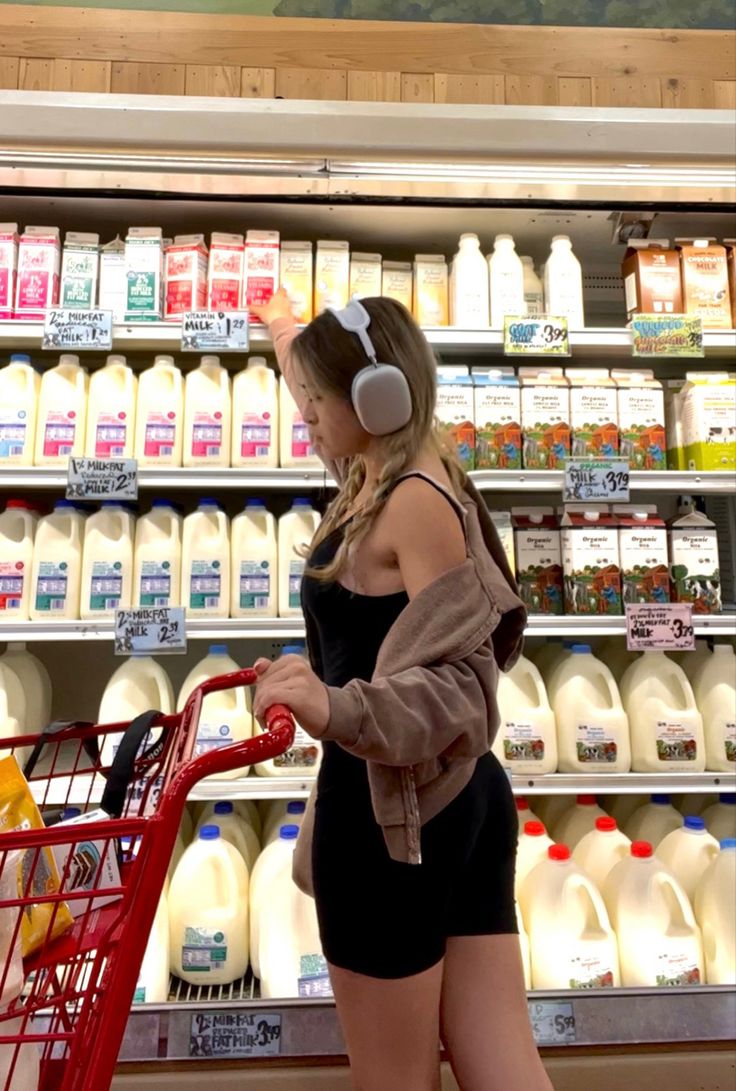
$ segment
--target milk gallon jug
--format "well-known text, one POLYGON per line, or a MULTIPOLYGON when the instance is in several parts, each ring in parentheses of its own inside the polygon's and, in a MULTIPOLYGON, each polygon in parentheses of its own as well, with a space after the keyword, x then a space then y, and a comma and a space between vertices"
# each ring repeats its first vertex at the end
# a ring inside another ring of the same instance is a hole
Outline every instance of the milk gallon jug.
POLYGON ((648 651, 627 669, 621 681, 621 696, 629 717, 633 756, 632 767, 635 772, 702 772, 705 768, 705 750, 702 719, 697 709, 692 689, 683 670, 661 651, 648 651))
MULTIPOLYGON (((26 701, 24 691, 20 679, 13 670, 11 666, 5 664, 0 659, 0 738, 16 737, 28 733, 25 725, 26 717, 26 701)), ((29 753, 28 747, 15 752, 21 766, 29 753)))
POLYGON ((615 818, 609 817, 601 817, 596 819, 595 828, 584 835, 573 851, 573 859, 580 868, 595 884, 600 892, 609 873, 619 861, 629 855, 631 841, 618 828, 615 818))
POLYGON ((20 642, 9 642, 5 654, 0 657, 0 666, 9 667, 17 677, 22 687, 25 700, 25 731, 29 733, 40 733, 51 721, 52 687, 48 672, 40 659, 27 650, 26 645, 20 642))
POLYGON ((515 796, 515 801, 519 826, 519 838, 524 830, 525 823, 530 821, 537 822, 542 821, 529 805, 528 798, 521 796, 515 796))
POLYGON ((631 769, 631 753, 628 722, 614 678, 608 667, 593 655, 589 645, 574 645, 569 655, 556 665, 548 677, 547 687, 551 706, 555 714, 558 735, 559 771, 580 774, 601 772, 622 773, 631 769))
POLYGON ((318 467, 322 465, 311 444, 308 428, 290 392, 283 376, 279 383, 280 462, 282 467, 294 469, 312 467, 318 467))
MULTIPOLYGON (((157 710, 168 715, 174 711, 174 693, 167 671, 150 656, 133 656, 122 663, 111 676, 104 690, 98 713, 98 722, 104 724, 131 721, 144 711, 157 710)), ((113 733, 105 736, 102 745, 102 757, 105 764, 111 764, 124 734, 113 733)), ((153 741, 160 736, 160 730, 149 733, 148 742, 153 741)))
POLYGON ((181 601, 190 617, 227 617, 230 603, 230 544, 229 521, 217 500, 203 497, 195 511, 184 518, 182 542, 182 572, 181 601))
POLYGON ((142 373, 139 380, 136 416, 134 452, 140 466, 182 466, 184 400, 182 375, 171 356, 157 356, 152 367, 142 373))
POLYGON ((134 518, 124 506, 114 501, 103 501, 101 509, 88 518, 85 529, 82 572, 82 588, 80 614, 81 619, 94 619, 113 618, 116 610, 130 607, 132 603, 134 518))
POLYGON ((460 238, 458 251, 452 262, 450 273, 450 290, 449 294, 450 324, 463 329, 487 329, 489 325, 489 271, 487 262, 480 249, 479 237, 475 234, 463 234, 460 238))
POLYGON ((546 833, 544 826, 541 822, 532 820, 525 823, 519 838, 516 862, 515 885, 517 900, 527 877, 538 864, 547 857, 547 851, 554 843, 546 833))
POLYGON ((686 815, 682 827, 668 834, 657 847, 657 857, 665 867, 677 879, 692 904, 701 878, 719 851, 719 842, 707 832, 705 823, 702 817, 686 815))
POLYGON ((570 858, 570 852, 566 845, 554 845, 548 849, 548 857, 536 866, 525 881, 522 911, 530 942, 532 987, 536 989, 601 988, 616 986, 620 983, 617 944, 602 897, 597 889, 570 858))
POLYGON ((520 259, 522 263, 524 280, 524 297, 526 308, 525 313, 530 316, 541 315, 545 313, 543 285, 535 270, 532 256, 521 255, 520 259))
POLYGON ((183 466, 228 466, 230 462, 231 430, 231 384, 227 370, 221 366, 218 356, 204 355, 199 366, 187 375, 185 387, 185 414, 183 452, 183 466))
POLYGON ((213 814, 200 819, 197 829, 197 835, 202 827, 209 824, 217 825, 220 831, 220 836, 236 848, 243 859, 250 875, 260 852, 260 843, 251 825, 241 819, 234 809, 233 803, 228 801, 215 802, 213 814))
POLYGON ((277 613, 278 556, 275 518, 266 508, 262 500, 254 499, 246 502, 245 510, 233 519, 231 527, 231 582, 230 617, 275 617, 277 613))
MULTIPOLYGON (((231 801, 235 813, 243 822, 251 826, 260 844, 262 831, 262 825, 259 810, 254 800, 235 799, 231 801)), ((198 826, 206 816, 214 821, 216 803, 212 801, 201 805, 200 809, 195 818, 198 826)), ((193 828, 192 833, 188 840, 191 841, 193 836, 193 828)))
POLYGON ((278 378, 263 357, 250 357, 246 369, 237 374, 233 382, 231 464, 235 467, 277 467, 279 463, 279 411, 278 378))
POLYGON ((109 355, 104 367, 94 372, 90 378, 85 453, 89 457, 104 459, 128 458, 133 456, 135 419, 138 381, 123 355, 109 355))
POLYGON ((546 686, 552 672, 559 662, 569 655, 572 647, 572 642, 564 642, 557 638, 549 638, 538 650, 530 654, 541 675, 546 686))
POLYGON ((660 843, 669 833, 680 828, 682 824, 682 814, 671 804, 671 797, 666 794, 654 794, 648 803, 637 809, 631 816, 624 827, 626 835, 633 841, 648 841, 656 851, 660 843))
POLYGON ((709 985, 736 985, 736 839, 721 840, 719 854, 712 862, 702 877, 696 892, 694 908, 697 921, 701 929, 705 962, 706 980, 709 985))
POLYGON ((506 234, 496 235, 493 253, 488 257, 490 292, 490 324, 492 328, 503 328, 505 315, 522 316, 526 313, 524 294, 524 270, 520 257, 516 252, 513 236, 506 234))
POLYGON ((585 328, 583 297, 583 284, 582 269, 580 263, 573 253, 569 236, 559 235, 552 238, 551 251, 546 263, 544 277, 546 305, 546 311, 551 316, 563 316, 568 318, 568 325, 571 330, 581 330, 585 328))
POLYGON ((40 393, 41 376, 32 366, 30 357, 24 354, 12 354, 8 365, 0 369, 0 390, 2 394, 0 405, 0 466, 15 464, 28 466, 33 464, 38 400, 40 393))
POLYGON ((677 881, 653 854, 651 844, 636 840, 631 847, 631 855, 618 863, 608 875, 603 892, 610 919, 619 941, 622 986, 628 987, 681 986, 700 984, 703 980, 704 968, 700 933, 687 897, 677 881))
POLYGON ((277 809, 270 814, 268 824, 264 826, 263 841, 264 848, 278 837, 281 826, 287 824, 301 827, 306 809, 306 803, 301 800, 282 801, 275 801, 277 809))
POLYGON ((132 1003, 151 1003, 162 1004, 168 1000, 169 989, 170 945, 167 897, 163 891, 159 900, 152 928, 143 958, 132 1003))
POLYGON ((169 500, 155 499, 149 512, 137 520, 135 535, 133 587, 134 605, 150 607, 180 606, 181 586, 182 518, 169 500))
POLYGON ((555 772, 557 768, 557 738, 555 721, 540 672, 531 661, 522 655, 509 673, 500 674, 497 693, 501 721, 492 749, 501 764, 515 774, 536 775, 555 772))
POLYGON ((80 365, 78 356, 66 354, 61 356, 58 365, 43 374, 40 387, 37 418, 34 461, 36 466, 67 466, 69 455, 82 455, 84 451, 88 381, 88 374, 80 365))
MULTIPOLYGON (((315 777, 318 773, 322 752, 321 744, 315 740, 297 723, 293 744, 285 753, 275 758, 256 764, 255 771, 257 775, 273 777, 284 776, 315 777)), ((300 644, 283 647, 281 655, 304 655, 306 649, 300 644)), ((261 730, 259 725, 254 723, 254 733, 260 734, 261 730)))
POLYGON ((170 934, 171 972, 187 983, 202 986, 229 984, 244 977, 248 967, 248 911, 249 883, 246 865, 237 850, 221 836, 217 825, 206 825, 199 832, 198 838, 185 851, 171 881, 168 902, 170 934))
POLYGON ((615 796, 607 796, 604 802, 604 808, 616 821, 619 827, 626 832, 626 826, 633 813, 649 802, 650 797, 639 793, 628 793, 615 796))
POLYGON ((547 796, 536 797, 535 806, 540 820, 544 825, 548 833, 552 831, 562 816, 570 808, 570 797, 565 794, 555 794, 547 796))
POLYGON ((626 669, 638 658, 640 653, 627 650, 625 637, 615 636, 603 640, 596 648, 596 656, 609 667, 618 685, 626 669))
POLYGON ((296 498, 293 502, 290 510, 280 517, 278 527, 278 558, 279 570, 278 593, 278 612, 280 617, 297 617, 301 615, 301 583, 306 563, 302 552, 310 543, 320 523, 320 517, 307 499, 296 498))
POLYGON ((711 653, 707 640, 703 639, 696 639, 695 644, 696 646, 694 651, 684 652, 670 655, 685 672, 692 686, 704 666, 710 659, 711 653))
POLYGON ((260 978, 261 972, 259 953, 259 935, 261 918, 270 911, 270 904, 266 894, 270 889, 273 878, 281 870, 284 860, 291 866, 294 849, 299 832, 299 825, 284 822, 276 831, 276 837, 265 846, 258 858, 252 871, 250 887, 250 947, 251 963, 254 975, 260 978))
MULTIPOLYGON (((249 691, 245 686, 209 694, 203 699, 194 752, 197 756, 234 742, 251 739, 253 730, 249 691)), ((178 697, 178 711, 182 710, 193 689, 203 681, 238 670, 239 666, 228 654, 227 644, 212 644, 209 649, 208 655, 195 666, 184 681, 178 697)), ((218 779, 226 778, 231 779, 247 775, 250 769, 246 767, 218 775, 218 779)))
POLYGON ((701 816, 704 820, 710 834, 719 840, 736 838, 736 794, 730 793, 721 793, 717 802, 712 804, 703 811, 701 816))
POLYGON ((0 517, 0 620, 27 620, 29 615, 31 588, 31 576, 34 540, 39 514, 26 500, 9 499, 0 517))
POLYGON ((34 545, 31 583, 30 616, 32 620, 71 620, 79 618, 83 542, 86 517, 72 501, 60 500, 55 503, 53 512, 40 520, 37 527, 34 545))
POLYGON ((598 805, 594 795, 581 794, 576 797, 575 803, 560 817, 553 830, 555 841, 567 845, 572 851, 587 833, 595 829, 597 819, 606 818, 605 812, 598 805))
POLYGON ((736 655, 731 644, 716 644, 711 655, 694 677, 694 690, 696 702, 703 719, 706 756, 706 769, 716 772, 736 772, 736 655))

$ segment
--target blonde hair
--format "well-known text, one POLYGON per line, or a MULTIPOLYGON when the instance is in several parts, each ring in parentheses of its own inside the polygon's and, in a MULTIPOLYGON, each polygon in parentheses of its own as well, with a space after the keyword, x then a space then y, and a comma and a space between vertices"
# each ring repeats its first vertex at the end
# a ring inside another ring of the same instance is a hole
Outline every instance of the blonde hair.
MULTIPOLYGON (((385 459, 375 488, 368 502, 346 525, 342 540, 333 560, 327 565, 308 569, 308 574, 323 581, 332 581, 342 572, 350 554, 366 536, 384 507, 397 480, 413 464, 428 441, 434 445, 445 466, 456 493, 460 495, 467 478, 456 456, 445 447, 435 419, 436 401, 436 359, 424 335, 404 306, 391 298, 377 297, 361 300, 371 318, 369 333, 379 361, 397 365, 407 378, 412 398, 412 418, 405 427, 381 440, 385 459)), ((350 401, 354 377, 368 363, 358 337, 344 330, 332 314, 325 312, 309 324, 293 342, 293 349, 307 379, 319 390, 350 401)), ((347 475, 335 500, 331 503, 310 547, 310 553, 344 522, 366 479, 365 467, 361 455, 351 458, 347 475)))

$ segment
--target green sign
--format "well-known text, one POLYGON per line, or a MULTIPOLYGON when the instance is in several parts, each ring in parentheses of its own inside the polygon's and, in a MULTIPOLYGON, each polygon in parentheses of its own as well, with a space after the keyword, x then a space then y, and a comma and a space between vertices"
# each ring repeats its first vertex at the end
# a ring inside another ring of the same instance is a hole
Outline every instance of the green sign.
POLYGON ((556 356, 570 356, 567 318, 558 316, 507 316, 505 317, 504 334, 504 351, 505 355, 556 356))
POLYGON ((683 315, 640 314, 634 316, 631 322, 633 338, 633 357, 648 358, 663 356, 676 357, 704 357, 702 320, 699 316, 683 315))

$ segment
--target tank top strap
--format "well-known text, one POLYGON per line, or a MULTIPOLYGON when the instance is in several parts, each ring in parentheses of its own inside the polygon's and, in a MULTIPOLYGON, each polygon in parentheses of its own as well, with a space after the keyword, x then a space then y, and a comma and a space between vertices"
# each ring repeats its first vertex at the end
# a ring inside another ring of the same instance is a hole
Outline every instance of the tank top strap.
POLYGON ((456 496, 444 485, 431 475, 419 470, 410 470, 400 475, 393 484, 392 489, 396 487, 402 481, 413 478, 421 479, 431 486, 445 497, 457 515, 464 530, 466 522, 466 513, 464 508, 456 496))

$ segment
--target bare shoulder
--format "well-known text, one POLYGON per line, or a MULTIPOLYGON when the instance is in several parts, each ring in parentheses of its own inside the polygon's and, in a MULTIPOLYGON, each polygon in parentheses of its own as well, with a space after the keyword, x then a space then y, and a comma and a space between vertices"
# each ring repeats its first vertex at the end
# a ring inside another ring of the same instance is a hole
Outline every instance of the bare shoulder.
POLYGON ((467 553, 464 531, 457 513, 446 496, 430 483, 420 478, 407 478, 396 486, 387 502, 385 510, 384 531, 396 556, 406 590, 410 597, 451 569, 460 565, 465 561, 467 553))

